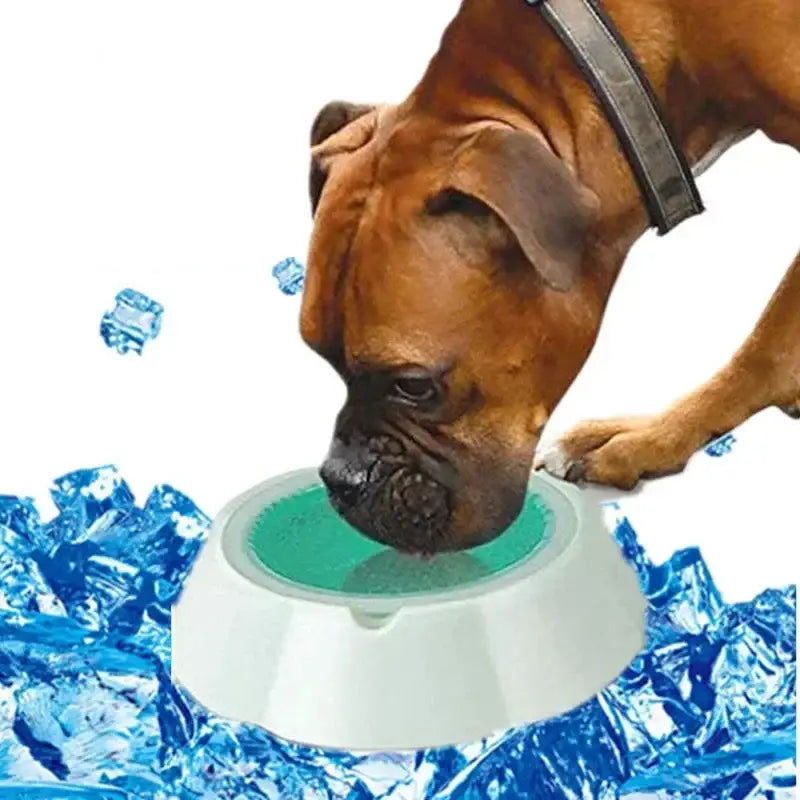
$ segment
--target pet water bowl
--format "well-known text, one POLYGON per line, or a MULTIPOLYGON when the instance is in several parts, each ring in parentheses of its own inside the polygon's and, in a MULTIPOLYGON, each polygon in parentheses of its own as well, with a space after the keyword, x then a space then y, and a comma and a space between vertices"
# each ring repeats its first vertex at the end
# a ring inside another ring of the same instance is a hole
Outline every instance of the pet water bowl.
POLYGON ((533 475, 523 511, 513 526, 494 541, 470 551, 440 555, 427 562, 399 554, 359 535, 335 514, 313 469, 273 479, 236 499, 220 514, 173 615, 173 673, 186 690, 217 715, 261 726, 281 738, 324 749, 357 752, 414 750, 476 741, 497 731, 557 716, 585 702, 613 681, 644 646, 645 602, 636 577, 603 524, 601 511, 572 486, 533 475))

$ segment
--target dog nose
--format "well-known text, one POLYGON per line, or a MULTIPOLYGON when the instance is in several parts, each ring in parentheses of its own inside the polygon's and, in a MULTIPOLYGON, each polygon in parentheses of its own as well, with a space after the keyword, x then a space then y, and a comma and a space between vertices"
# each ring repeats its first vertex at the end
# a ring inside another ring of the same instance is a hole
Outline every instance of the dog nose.
POLYGON ((367 477, 365 471, 356 469, 342 458, 333 457, 326 460, 319 472, 321 479, 328 491, 332 501, 341 508, 350 508, 356 505, 365 487, 367 477))

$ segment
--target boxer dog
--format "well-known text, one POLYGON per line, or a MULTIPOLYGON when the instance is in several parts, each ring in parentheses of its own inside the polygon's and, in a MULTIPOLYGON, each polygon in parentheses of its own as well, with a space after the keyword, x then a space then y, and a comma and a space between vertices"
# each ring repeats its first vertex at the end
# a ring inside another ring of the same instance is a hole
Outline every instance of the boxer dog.
MULTIPOLYGON (((321 474, 337 512, 367 536, 405 552, 423 554, 466 549, 493 539, 519 515, 540 432, 592 349, 612 287, 631 246, 648 227, 646 208, 611 126, 574 61, 539 14, 522 0, 464 0, 419 85, 401 105, 328 104, 313 124, 310 187, 314 225, 301 318, 302 338, 338 371, 349 391, 321 474)), ((605 8, 645 70, 694 172, 699 173, 733 144, 758 129, 777 142, 800 148, 800 4, 795 0, 606 0, 605 8)), ((697 449, 769 405, 800 415, 800 254, 745 344, 711 381, 656 417, 587 422, 571 432, 535 463, 561 477, 631 489, 640 479, 678 472, 697 449)))

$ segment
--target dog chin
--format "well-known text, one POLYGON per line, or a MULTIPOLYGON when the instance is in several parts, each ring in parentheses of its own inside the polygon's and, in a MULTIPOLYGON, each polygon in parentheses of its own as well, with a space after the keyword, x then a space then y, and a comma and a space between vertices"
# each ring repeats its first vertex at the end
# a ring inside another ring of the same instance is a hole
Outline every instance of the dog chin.
POLYGON ((430 556, 444 549, 451 518, 450 493, 445 487, 423 473, 407 467, 400 467, 378 482, 367 486, 355 506, 345 507, 333 497, 329 498, 334 508, 346 521, 367 537, 405 554, 421 556, 430 556))
POLYGON ((428 556, 446 552, 458 552, 486 544, 501 535, 516 519, 523 505, 530 465, 519 462, 511 470, 507 464, 496 464, 493 459, 478 465, 462 465, 462 472, 453 467, 450 472, 457 473, 457 479, 443 481, 419 466, 398 441, 385 436, 369 438, 367 447, 336 443, 329 458, 349 480, 350 492, 336 493, 336 481, 325 481, 334 488, 328 493, 332 506, 343 519, 368 538, 404 554, 428 556))
MULTIPOLYGON (((515 521, 522 507, 522 499, 514 498, 514 502, 505 503, 502 510, 489 519, 476 520, 473 514, 463 514, 468 521, 463 527, 459 525, 455 514, 451 513, 450 494, 432 481, 428 484, 415 478, 412 485, 422 485, 441 499, 440 512, 426 516, 418 505, 406 505, 399 501, 402 495, 397 486, 388 481, 373 489, 374 494, 366 494, 357 506, 343 509, 334 502, 334 506, 345 520, 364 535, 405 555, 427 560, 443 553, 464 551, 489 543, 504 533, 515 521)), ((409 485, 398 477, 397 484, 409 485)))

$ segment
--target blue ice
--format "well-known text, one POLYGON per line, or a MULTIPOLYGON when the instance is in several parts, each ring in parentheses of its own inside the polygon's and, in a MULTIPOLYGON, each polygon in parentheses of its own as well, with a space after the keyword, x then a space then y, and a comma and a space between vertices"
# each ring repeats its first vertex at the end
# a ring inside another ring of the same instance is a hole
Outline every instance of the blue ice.
POLYGON ((169 486, 158 486, 140 506, 117 469, 106 467, 75 472, 56 481, 52 491, 59 515, 43 521, 28 498, 0 497, 0 799, 135 800, 483 800, 788 800, 796 795, 796 587, 766 590, 752 602, 726 606, 698 549, 681 550, 663 565, 652 564, 628 520, 620 513, 612 515, 615 538, 637 573, 649 601, 647 647, 612 686, 588 703, 554 720, 495 734, 482 741, 458 747, 401 754, 331 754, 283 742, 263 730, 214 717, 171 681, 169 673, 170 611, 205 540, 210 521, 189 498, 169 486))
POLYGON ((278 282, 279 289, 285 294, 291 296, 299 294, 303 291, 305 278, 304 272, 304 267, 294 258, 287 258, 274 266, 272 270, 272 275, 278 282))
POLYGON ((163 307, 143 294, 128 288, 118 293, 115 299, 116 307, 102 317, 100 328, 101 336, 108 347, 122 354, 131 351, 141 355, 146 343, 155 339, 161 331, 163 307))
POLYGON ((734 434, 728 433, 714 441, 706 447, 706 453, 711 456, 716 458, 720 458, 731 453, 737 440, 734 434))

